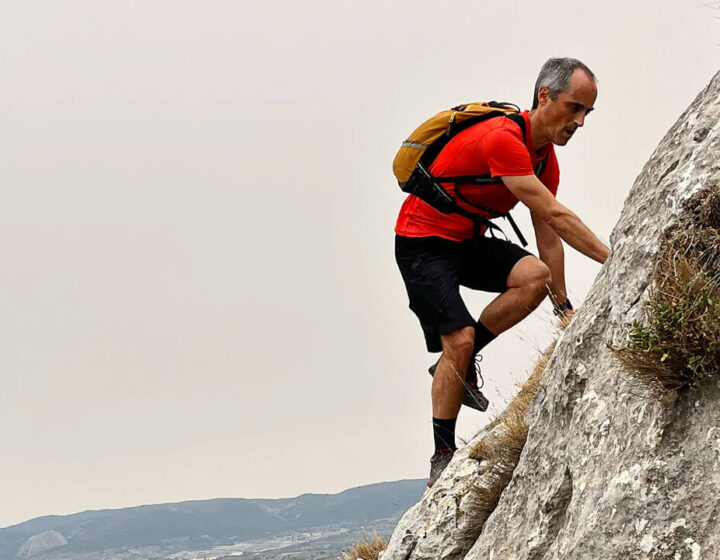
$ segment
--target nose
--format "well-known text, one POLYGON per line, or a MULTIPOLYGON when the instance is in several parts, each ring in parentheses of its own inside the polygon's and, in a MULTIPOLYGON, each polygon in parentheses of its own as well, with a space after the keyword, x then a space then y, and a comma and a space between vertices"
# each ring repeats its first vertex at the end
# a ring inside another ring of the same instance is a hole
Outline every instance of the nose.
POLYGON ((581 112, 575 117, 574 121, 577 126, 577 127, 581 127, 584 125, 585 113, 581 112))

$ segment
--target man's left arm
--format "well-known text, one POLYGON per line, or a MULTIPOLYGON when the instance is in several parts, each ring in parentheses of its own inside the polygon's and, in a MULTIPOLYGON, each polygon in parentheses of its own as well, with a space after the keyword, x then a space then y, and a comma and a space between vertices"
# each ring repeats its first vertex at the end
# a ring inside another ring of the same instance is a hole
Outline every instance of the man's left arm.
MULTIPOLYGON (((537 245, 540 259, 549 267, 551 274, 551 281, 548 285, 556 301, 552 301, 554 308, 568 301, 565 282, 564 261, 564 251, 562 241, 560 237, 546 221, 531 212, 531 216, 536 236, 537 245)), ((571 310, 565 313, 566 316, 572 316, 575 312, 571 310)))

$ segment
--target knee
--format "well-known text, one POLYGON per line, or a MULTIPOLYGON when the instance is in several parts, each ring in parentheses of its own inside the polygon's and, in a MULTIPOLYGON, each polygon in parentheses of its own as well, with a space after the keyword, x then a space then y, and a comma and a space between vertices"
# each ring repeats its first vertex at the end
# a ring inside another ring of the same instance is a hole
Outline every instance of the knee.
POLYGON ((539 284, 543 286, 546 284, 551 282, 552 278, 551 272, 548 266, 542 261, 538 259, 535 265, 533 272, 531 276, 531 283, 539 284))
POLYGON ((547 265, 538 259, 538 265, 533 279, 530 284, 534 290, 537 298, 536 300, 538 304, 544 300, 547 295, 547 286, 552 280, 551 272, 547 265))
POLYGON ((547 295, 547 286, 552 280, 551 272, 548 266, 542 260, 536 259, 530 268, 528 266, 527 274, 524 285, 532 294, 534 305, 539 305, 547 295))
POLYGON ((541 260, 537 259, 532 268, 528 271, 528 275, 526 281, 526 286, 530 288, 537 294, 538 298, 542 300, 547 293, 546 285, 551 283, 552 277, 549 267, 541 260))
POLYGON ((474 327, 469 326, 452 332, 447 335, 442 336, 443 344, 443 352, 454 361, 458 360, 462 362, 470 358, 474 347, 475 331, 474 327))
POLYGON ((528 256, 517 263, 511 272, 508 278, 508 287, 531 287, 544 291, 546 283, 550 283, 552 279, 549 267, 541 260, 533 256, 528 256))

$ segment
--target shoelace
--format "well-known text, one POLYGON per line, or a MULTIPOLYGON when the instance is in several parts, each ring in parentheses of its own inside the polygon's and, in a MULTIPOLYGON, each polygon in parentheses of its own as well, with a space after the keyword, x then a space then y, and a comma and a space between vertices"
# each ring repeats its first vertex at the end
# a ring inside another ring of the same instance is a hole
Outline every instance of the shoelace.
MULTIPOLYGON (((483 358, 481 354, 477 354, 471 357, 471 361, 468 367, 468 371, 471 364, 474 368, 476 377, 479 381, 475 386, 479 389, 484 386, 484 382, 479 365, 483 358)), ((437 368, 440 360, 439 358, 438 361, 431 368, 437 368)), ((472 381, 469 382, 465 382, 472 385, 472 381)), ((467 380, 467 373, 466 378, 467 380)))
POLYGON ((474 364, 472 361, 471 363, 473 366, 478 379, 477 388, 479 389, 484 386, 484 380, 481 374, 480 363, 483 360, 482 355, 477 354, 470 360, 474 359, 474 364))

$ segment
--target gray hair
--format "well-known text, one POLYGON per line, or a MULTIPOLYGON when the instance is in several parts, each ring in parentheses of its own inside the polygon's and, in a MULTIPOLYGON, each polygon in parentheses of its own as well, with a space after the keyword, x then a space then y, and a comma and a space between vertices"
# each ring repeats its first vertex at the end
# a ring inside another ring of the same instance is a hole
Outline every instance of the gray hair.
POLYGON ((595 76, 591 70, 582 62, 574 58, 549 58, 543 65, 538 76, 534 89, 532 109, 538 108, 538 93, 541 86, 548 86, 550 98, 555 101, 559 94, 568 90, 570 85, 571 76, 576 69, 582 69, 593 81, 597 81, 595 76))

